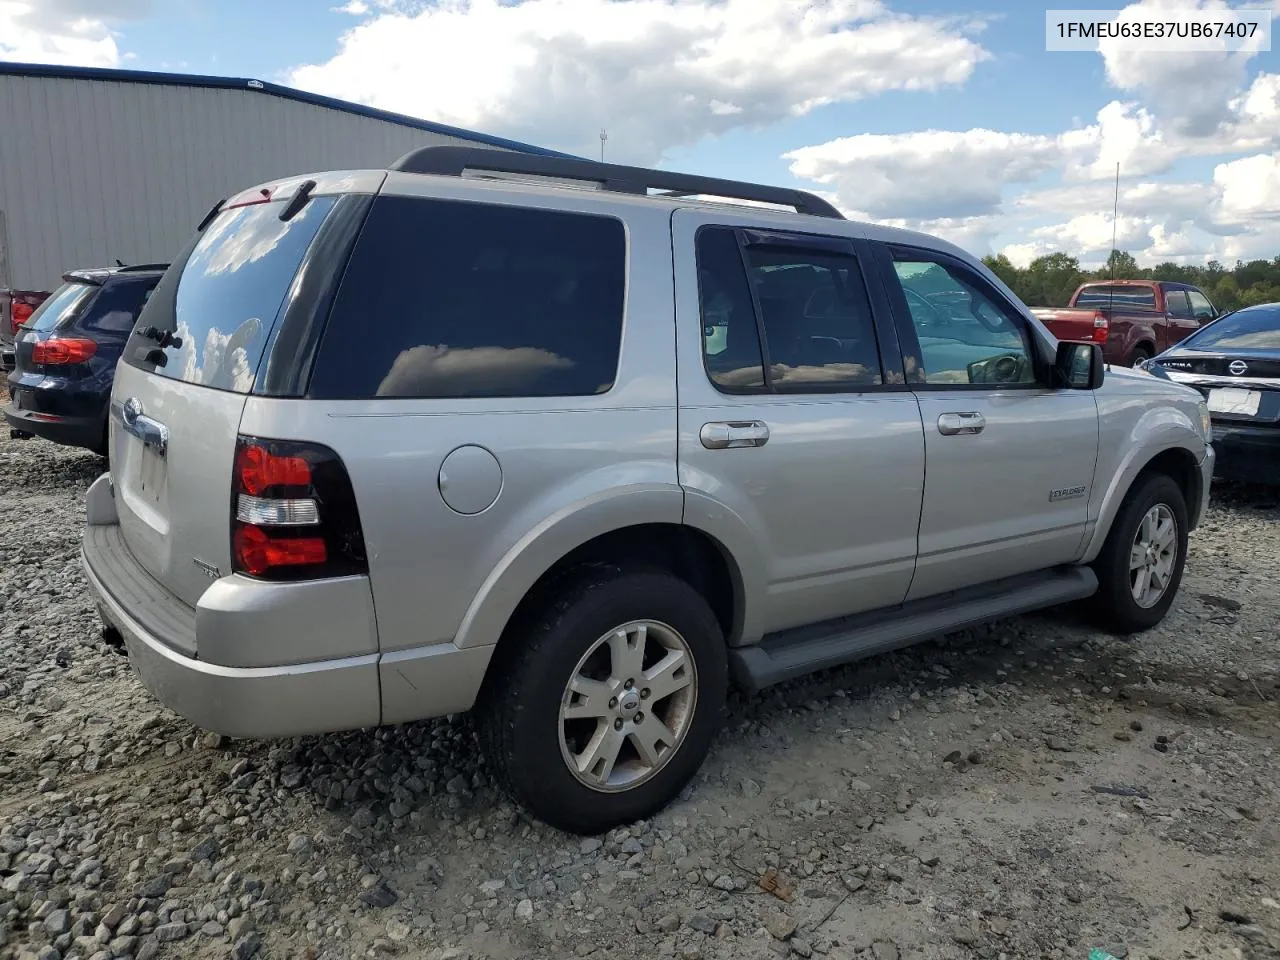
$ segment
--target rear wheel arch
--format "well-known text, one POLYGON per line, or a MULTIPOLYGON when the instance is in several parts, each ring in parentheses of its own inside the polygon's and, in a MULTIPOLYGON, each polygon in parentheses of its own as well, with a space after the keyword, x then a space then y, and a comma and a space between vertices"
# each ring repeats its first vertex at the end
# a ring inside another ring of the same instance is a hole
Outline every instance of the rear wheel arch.
POLYGON ((526 592, 507 621, 494 652, 494 659, 501 657, 510 644, 517 642, 523 628, 549 604, 554 602, 559 590, 588 568, 614 568, 626 571, 659 571, 668 573, 687 583, 704 598, 714 613, 726 640, 730 641, 740 633, 744 618, 745 590, 741 573, 727 549, 708 534, 684 524, 658 522, 637 524, 615 529, 591 538, 565 553, 543 573, 526 592))

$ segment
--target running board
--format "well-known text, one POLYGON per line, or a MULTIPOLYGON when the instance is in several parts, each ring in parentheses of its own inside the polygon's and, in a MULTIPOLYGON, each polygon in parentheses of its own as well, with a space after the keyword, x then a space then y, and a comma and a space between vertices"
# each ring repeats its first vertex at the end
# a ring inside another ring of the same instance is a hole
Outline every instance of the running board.
POLYGON ((995 620, 1086 598, 1094 594, 1099 586, 1092 568, 1071 566, 1024 575, 903 604, 890 610, 861 614, 766 635, 759 644, 729 650, 730 675, 739 686, 751 692, 822 669, 837 666, 995 620))

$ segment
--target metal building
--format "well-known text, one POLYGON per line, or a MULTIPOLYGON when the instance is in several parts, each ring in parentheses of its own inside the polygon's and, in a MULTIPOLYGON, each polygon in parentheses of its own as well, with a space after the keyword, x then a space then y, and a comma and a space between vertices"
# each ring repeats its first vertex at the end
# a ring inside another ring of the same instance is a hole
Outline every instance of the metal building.
POLYGON ((414 147, 436 144, 464 144, 548 154, 552 151, 254 80, 132 71, 0 63, 0 290, 52 291, 64 270, 109 264, 166 261, 179 249, 211 206, 231 193, 276 177, 321 170, 385 167, 414 147))

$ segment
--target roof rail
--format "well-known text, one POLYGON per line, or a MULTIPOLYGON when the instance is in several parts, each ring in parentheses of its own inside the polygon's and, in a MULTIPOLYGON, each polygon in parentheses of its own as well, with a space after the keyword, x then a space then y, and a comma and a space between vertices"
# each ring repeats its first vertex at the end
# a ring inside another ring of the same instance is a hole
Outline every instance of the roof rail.
POLYGON ((668 198, 701 195, 750 201, 790 207, 803 214, 827 218, 844 219, 842 214, 828 202, 806 191, 579 159, 536 155, 494 149, 458 146, 428 146, 406 153, 389 168, 396 172, 460 176, 467 170, 530 175, 594 182, 603 190, 645 196, 651 190, 664 191, 658 195, 668 198))

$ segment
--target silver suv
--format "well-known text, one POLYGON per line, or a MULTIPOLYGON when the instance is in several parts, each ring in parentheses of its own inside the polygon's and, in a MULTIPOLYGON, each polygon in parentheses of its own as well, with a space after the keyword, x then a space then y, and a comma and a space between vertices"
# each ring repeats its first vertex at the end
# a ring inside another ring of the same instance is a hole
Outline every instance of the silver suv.
POLYGON ((994 618, 1082 599, 1116 632, 1142 631, 1164 617, 1179 587, 1189 534, 1206 506, 1213 460, 1205 402, 1191 389, 1136 372, 1104 372, 1099 346, 1055 342, 990 270, 955 246, 919 233, 846 221, 822 199, 794 191, 633 168, 443 146, 409 153, 389 170, 317 174, 258 186, 215 207, 155 290, 119 365, 112 398, 111 471, 89 489, 83 565, 112 639, 122 639, 142 680, 164 703, 201 726, 237 737, 289 736, 412 721, 476 708, 489 763, 514 797, 546 822, 587 833, 654 813, 697 771, 720 724, 730 681, 751 690, 994 618))

